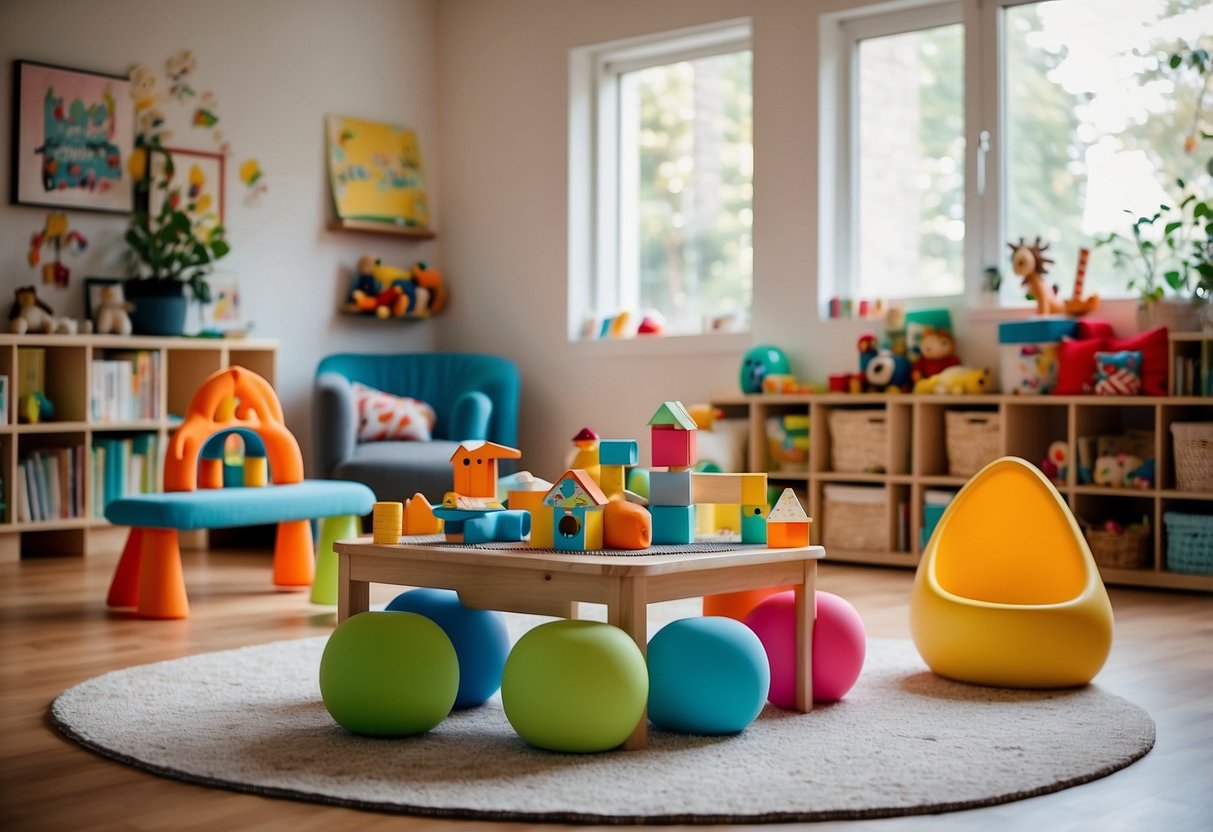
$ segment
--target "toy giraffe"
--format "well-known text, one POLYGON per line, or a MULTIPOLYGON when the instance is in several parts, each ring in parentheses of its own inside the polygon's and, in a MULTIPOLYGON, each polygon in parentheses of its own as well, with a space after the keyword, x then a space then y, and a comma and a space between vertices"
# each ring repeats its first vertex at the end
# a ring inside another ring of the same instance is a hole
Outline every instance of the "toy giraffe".
POLYGON ((1021 237, 1018 243, 1007 243, 1012 252, 1012 271, 1023 278, 1023 287, 1029 291, 1036 300, 1037 314, 1065 314, 1079 316, 1094 310, 1100 301, 1097 295, 1082 298, 1086 262, 1085 249, 1080 250, 1079 264, 1072 298, 1067 300, 1059 298, 1053 288, 1043 279, 1053 259, 1043 256, 1049 245, 1038 238, 1030 245, 1021 237))

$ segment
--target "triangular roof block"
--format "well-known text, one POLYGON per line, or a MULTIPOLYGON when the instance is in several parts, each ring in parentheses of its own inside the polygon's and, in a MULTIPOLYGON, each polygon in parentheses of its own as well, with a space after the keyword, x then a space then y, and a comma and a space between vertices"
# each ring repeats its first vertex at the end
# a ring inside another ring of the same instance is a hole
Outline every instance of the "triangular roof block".
POLYGON ((543 504, 553 507, 566 508, 604 506, 608 501, 607 496, 584 469, 572 469, 565 472, 543 498, 543 504))
POLYGON ((483 440, 472 440, 461 443, 450 459, 451 463, 469 456, 476 458, 491 459, 516 459, 521 457, 521 450, 483 440))
POLYGON ((599 439, 599 435, 589 427, 583 427, 571 440, 575 442, 586 441, 596 441, 599 439))
POLYGON ((804 523, 810 520, 794 491, 786 487, 770 512, 767 519, 768 523, 804 523))
POLYGON ((695 420, 680 402, 676 401, 664 401, 647 423, 652 426, 670 426, 684 430, 697 430, 698 426, 695 420))

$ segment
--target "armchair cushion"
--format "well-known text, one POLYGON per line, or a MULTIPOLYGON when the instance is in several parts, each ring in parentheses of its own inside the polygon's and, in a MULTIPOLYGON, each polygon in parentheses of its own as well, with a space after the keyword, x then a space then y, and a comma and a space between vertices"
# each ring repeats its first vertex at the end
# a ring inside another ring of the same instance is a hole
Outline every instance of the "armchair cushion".
POLYGON ((428 403, 413 398, 397 396, 354 382, 352 386, 359 420, 357 438, 359 442, 397 440, 430 441, 432 428, 436 418, 434 410, 428 403))

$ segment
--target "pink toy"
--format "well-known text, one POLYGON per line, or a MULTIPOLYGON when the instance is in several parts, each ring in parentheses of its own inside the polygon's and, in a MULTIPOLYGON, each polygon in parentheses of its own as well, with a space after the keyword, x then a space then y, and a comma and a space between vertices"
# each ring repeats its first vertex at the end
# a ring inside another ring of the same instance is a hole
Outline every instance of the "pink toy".
MULTIPOLYGON (((828 592, 816 591, 816 620, 813 633, 812 658, 813 702, 833 702, 839 700, 852 688, 862 669, 866 652, 865 630, 859 614, 847 600, 828 592)), ((744 622, 757 634, 767 654, 771 672, 769 701, 780 708, 795 709, 795 685, 794 672, 796 661, 794 617, 795 605, 794 592, 786 591, 766 598, 747 615, 744 622)))

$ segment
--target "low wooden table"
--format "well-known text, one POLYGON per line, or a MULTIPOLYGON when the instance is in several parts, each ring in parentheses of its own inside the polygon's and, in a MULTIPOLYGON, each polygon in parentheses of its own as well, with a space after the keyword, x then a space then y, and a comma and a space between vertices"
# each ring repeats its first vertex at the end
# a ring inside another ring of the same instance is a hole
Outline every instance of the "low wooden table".
MULTIPOLYGON (((826 553, 820 546, 785 549, 741 548, 718 551, 652 555, 562 554, 522 548, 475 548, 428 543, 376 544, 362 540, 337 542, 334 547, 339 559, 338 623, 369 608, 370 583, 454 589, 467 607, 562 617, 574 617, 574 602, 605 604, 608 622, 628 632, 644 655, 647 646, 647 604, 704 595, 791 585, 796 592, 796 621, 799 662, 796 680, 796 707, 804 713, 812 709, 811 653, 817 561, 826 553)), ((647 713, 624 744, 625 749, 644 748, 647 736, 647 713)))

